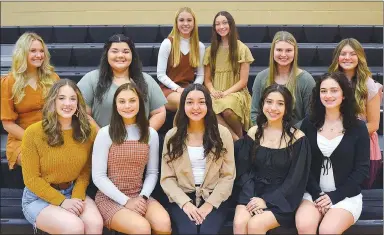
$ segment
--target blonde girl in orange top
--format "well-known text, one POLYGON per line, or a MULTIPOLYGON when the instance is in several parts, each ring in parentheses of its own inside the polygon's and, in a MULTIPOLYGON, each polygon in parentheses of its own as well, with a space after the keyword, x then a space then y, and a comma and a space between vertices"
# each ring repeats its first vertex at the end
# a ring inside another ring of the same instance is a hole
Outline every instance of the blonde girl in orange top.
POLYGON ((60 79, 50 64, 50 55, 46 46, 43 40, 39 35, 30 32, 26 32, 17 40, 13 53, 11 70, 9 74, 1 78, 1 120, 4 128, 8 133, 8 137, 6 149, 6 155, 8 160, 9 168, 13 170, 15 162, 21 166, 21 142, 25 129, 30 125, 42 119, 42 109, 44 102, 44 98, 55 81, 60 79))
POLYGON ((62 79, 54 84, 49 93, 43 109, 43 120, 29 126, 25 131, 22 142, 22 154, 27 157, 22 158, 22 170, 25 186, 22 199, 22 208, 25 218, 36 227, 50 234, 102 234, 103 226, 103 221, 94 201, 85 194, 90 179, 91 157, 92 146, 96 135, 96 127, 90 124, 86 110, 85 102, 79 89, 72 80, 62 79))

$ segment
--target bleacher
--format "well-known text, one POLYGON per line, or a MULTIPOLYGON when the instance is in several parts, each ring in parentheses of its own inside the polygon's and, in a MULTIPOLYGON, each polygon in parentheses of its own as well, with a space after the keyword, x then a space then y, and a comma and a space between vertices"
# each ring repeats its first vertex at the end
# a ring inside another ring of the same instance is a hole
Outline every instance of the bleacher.
MULTIPOLYGON (((13 46, 21 34, 27 31, 33 31, 39 34, 47 44, 51 55, 51 61, 60 77, 79 81, 84 74, 98 67, 104 43, 110 36, 116 33, 123 33, 132 38, 143 64, 143 71, 149 73, 155 80, 157 59, 160 44, 168 35, 172 28, 172 25, 116 25, 102 26, 59 26, 1 27, 1 75, 5 75, 10 70, 13 46)), ((383 26, 301 25, 237 25, 240 38, 250 49, 255 60, 251 65, 248 86, 250 92, 257 73, 268 67, 270 45, 275 32, 282 30, 290 31, 297 40, 299 49, 298 60, 298 65, 313 75, 315 79, 327 71, 328 67, 331 63, 333 50, 341 39, 349 37, 355 38, 361 42, 366 52, 368 64, 372 72, 374 80, 383 84, 383 26)), ((21 210, 21 202, 23 183, 20 167, 9 172, 5 153, 6 133, 1 125, 1 215, 1 234, 33 233, 32 226, 25 220, 21 210)), ((344 233, 346 234, 382 234, 383 222, 383 199, 382 174, 380 174, 375 185, 375 189, 363 191, 363 212, 358 222, 344 233)), ((199 38, 207 47, 210 43, 212 29, 211 25, 199 25, 199 38)), ((167 112, 167 121, 159 132, 161 141, 166 132, 172 125, 173 115, 167 112)), ((229 214, 228 221, 225 225, 222 232, 231 235, 234 207, 229 214)), ((379 136, 381 149, 384 149, 383 128, 383 111, 381 106, 379 136)), ((158 184, 153 196, 165 205, 167 200, 158 184)), ((276 228, 268 234, 289 234, 296 233, 295 229, 288 229, 276 228)))

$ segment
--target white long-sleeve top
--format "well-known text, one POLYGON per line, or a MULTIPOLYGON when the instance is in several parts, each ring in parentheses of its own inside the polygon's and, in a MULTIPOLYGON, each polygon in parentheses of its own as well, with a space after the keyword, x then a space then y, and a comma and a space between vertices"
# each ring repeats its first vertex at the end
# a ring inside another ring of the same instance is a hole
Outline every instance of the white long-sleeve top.
MULTIPOLYGON (((162 43, 160 47, 158 55, 157 70, 157 79, 167 87, 174 90, 180 87, 167 76, 166 72, 169 58, 172 46, 171 42, 167 37, 162 43)), ((199 65, 197 71, 196 78, 194 82, 195 83, 203 84, 204 80, 204 71, 203 60, 205 51, 205 47, 203 43, 199 42, 199 65)), ((180 48, 181 52, 185 55, 189 53, 190 49, 190 39, 186 39, 181 37, 180 44, 180 48)))
MULTIPOLYGON (((112 141, 109 134, 109 125, 100 129, 96 137, 93 148, 92 159, 92 180, 98 189, 107 196, 121 205, 125 205, 129 199, 129 197, 119 190, 113 182, 109 179, 107 174, 108 156, 109 150, 112 144, 112 141)), ((157 132, 152 128, 150 126, 149 139, 149 160, 148 160, 145 178, 140 195, 150 196, 156 185, 158 179, 159 149, 159 140, 157 132)), ((127 134, 126 140, 140 140, 140 132, 139 127, 135 124, 126 126, 127 134)))

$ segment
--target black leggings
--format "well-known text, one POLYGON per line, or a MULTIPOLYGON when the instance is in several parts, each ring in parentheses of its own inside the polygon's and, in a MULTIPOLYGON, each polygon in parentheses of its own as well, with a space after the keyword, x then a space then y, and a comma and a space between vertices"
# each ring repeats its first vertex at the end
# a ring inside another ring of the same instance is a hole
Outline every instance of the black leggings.
MULTIPOLYGON (((185 212, 175 203, 170 203, 169 208, 169 212, 174 228, 174 234, 190 234, 188 235, 195 234, 218 234, 223 226, 227 216, 228 206, 228 201, 224 201, 218 209, 213 208, 213 209, 208 215, 201 225, 197 225, 192 221, 189 218, 185 212)), ((188 193, 187 195, 193 200, 193 204, 195 205, 195 193, 188 193)), ((205 202, 202 198, 201 206, 205 202)))

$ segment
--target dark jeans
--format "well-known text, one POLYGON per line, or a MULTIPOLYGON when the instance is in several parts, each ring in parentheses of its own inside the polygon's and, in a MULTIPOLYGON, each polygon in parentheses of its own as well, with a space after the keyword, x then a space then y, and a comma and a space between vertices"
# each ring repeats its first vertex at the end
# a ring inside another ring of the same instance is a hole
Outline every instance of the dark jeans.
MULTIPOLYGON (((218 234, 223 226, 227 216, 228 200, 222 203, 218 209, 213 208, 213 209, 208 215, 201 225, 197 225, 192 221, 189 218, 185 212, 175 203, 170 203, 169 208, 169 212, 172 222, 173 222, 174 234, 190 234, 188 235, 195 234, 218 234)), ((194 206, 195 204, 195 193, 189 193, 188 195, 193 201, 194 206)), ((205 201, 202 199, 201 206, 205 201)))

